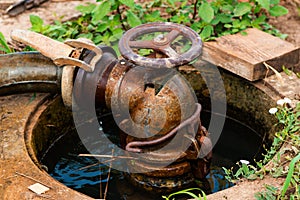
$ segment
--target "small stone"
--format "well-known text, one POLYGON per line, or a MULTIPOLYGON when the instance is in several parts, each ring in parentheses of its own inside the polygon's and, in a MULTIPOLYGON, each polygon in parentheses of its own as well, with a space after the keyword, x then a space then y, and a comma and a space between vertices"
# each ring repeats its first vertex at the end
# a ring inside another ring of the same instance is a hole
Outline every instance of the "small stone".
POLYGON ((43 194, 44 193, 49 190, 49 188, 39 183, 36 183, 32 185, 27 188, 29 189, 35 193, 39 195, 43 194))

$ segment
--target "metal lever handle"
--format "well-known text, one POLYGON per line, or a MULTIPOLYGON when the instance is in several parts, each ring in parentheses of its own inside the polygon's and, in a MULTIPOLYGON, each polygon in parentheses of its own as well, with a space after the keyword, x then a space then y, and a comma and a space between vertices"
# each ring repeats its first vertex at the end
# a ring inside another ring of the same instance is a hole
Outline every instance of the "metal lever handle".
POLYGON ((10 16, 16 16, 21 13, 25 11, 26 10, 30 9, 34 7, 36 7, 45 2, 49 0, 22 0, 10 6, 5 12, 10 16))
POLYGON ((35 49, 44 55, 44 56, 48 57, 53 60, 60 57, 69 57, 74 49, 73 47, 52 39, 41 34, 26 30, 15 30, 11 32, 11 38, 16 41, 20 42, 29 46, 35 49))
POLYGON ((64 66, 62 76, 62 81, 61 86, 62 96, 64 103, 67 107, 71 107, 72 103, 72 97, 73 83, 74 71, 75 67, 79 67, 88 72, 93 72, 96 64, 99 61, 103 54, 101 49, 95 45, 94 45, 92 41, 86 39, 68 40, 64 43, 54 40, 41 34, 36 33, 31 31, 23 30, 14 30, 11 34, 12 39, 32 47, 38 51, 45 56, 50 58, 58 66, 64 66), (89 64, 79 59, 80 56, 83 49, 87 49, 95 52, 95 55, 89 64))

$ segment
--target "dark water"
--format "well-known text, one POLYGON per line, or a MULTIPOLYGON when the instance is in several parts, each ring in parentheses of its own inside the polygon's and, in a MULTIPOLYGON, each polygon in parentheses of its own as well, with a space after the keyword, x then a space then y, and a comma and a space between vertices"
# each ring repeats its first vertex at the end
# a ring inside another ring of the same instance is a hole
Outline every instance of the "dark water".
MULTIPOLYGON (((102 164, 96 159, 92 157, 79 157, 78 154, 87 152, 77 136, 75 130, 70 130, 70 132, 66 133, 62 139, 53 145, 41 160, 42 163, 48 167, 51 176, 71 188, 95 198, 104 198, 104 195, 107 183, 109 182, 108 186, 107 199, 130 199, 134 200, 145 199, 161 199, 162 194, 149 194, 134 187, 125 179, 123 174, 114 170, 111 171, 109 181, 108 176, 109 169, 106 165, 102 164)), ((207 177, 207 184, 209 187, 203 188, 209 193, 213 193, 227 188, 233 185, 225 179, 222 167, 229 167, 236 166, 236 162, 242 159, 252 161, 255 156, 256 160, 261 155, 262 139, 254 130, 235 119, 230 118, 226 118, 225 125, 222 134, 213 151, 213 161, 210 174, 207 177)), ((105 121, 104 132, 108 134, 118 132, 115 125, 110 117, 106 117, 105 121)), ((207 128, 209 123, 210 113, 202 113, 201 117, 202 122, 207 128)), ((98 141, 96 146, 102 144, 98 141)), ((183 197, 185 200, 187 197, 183 197)))

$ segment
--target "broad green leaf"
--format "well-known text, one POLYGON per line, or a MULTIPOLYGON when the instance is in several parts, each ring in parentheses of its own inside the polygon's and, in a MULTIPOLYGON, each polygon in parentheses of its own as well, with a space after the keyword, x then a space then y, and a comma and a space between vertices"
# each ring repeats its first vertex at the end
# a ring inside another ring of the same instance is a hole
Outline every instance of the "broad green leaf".
POLYGON ((284 15, 288 13, 288 9, 285 8, 285 7, 278 5, 275 6, 270 8, 269 13, 273 16, 280 16, 284 15))
POLYGON ((130 26, 131 28, 132 26, 132 28, 142 24, 142 23, 138 16, 137 16, 129 10, 127 10, 127 21, 130 26))
POLYGON ((280 3, 280 0, 270 0, 270 4, 272 5, 276 5, 280 3))
POLYGON ((97 23, 105 16, 110 12, 111 5, 109 1, 105 1, 100 4, 96 6, 92 12, 92 23, 95 24, 97 23))
POLYGON ((222 23, 230 23, 232 20, 231 16, 226 14, 224 14, 222 13, 218 15, 218 17, 222 23))
POLYGON ((144 16, 146 21, 148 22, 152 22, 163 21, 163 19, 161 17, 160 11, 158 10, 155 11, 151 13, 147 14, 144 16))
POLYGON ((220 23, 220 18, 216 17, 209 23, 212 25, 216 25, 220 23))
POLYGON ((233 12, 234 8, 233 6, 229 4, 226 4, 222 6, 222 11, 226 13, 228 13, 233 12))
POLYGON ((257 6, 253 7, 253 8, 252 12, 255 14, 259 14, 257 15, 261 14, 262 9, 261 6, 257 6))
POLYGON ((134 4, 134 0, 120 0, 118 1, 125 5, 131 8, 134 7, 135 3, 134 4))
POLYGON ((123 33, 123 29, 119 28, 117 28, 113 30, 112 29, 112 33, 115 38, 120 39, 122 37, 123 33))
POLYGON ((107 30, 108 28, 108 24, 106 23, 102 23, 100 24, 99 24, 96 30, 96 32, 103 32, 107 30))
POLYGON ((76 37, 79 38, 83 38, 81 37, 86 38, 92 40, 93 38, 93 34, 91 33, 82 33, 84 34, 80 34, 76 37))
POLYGON ((267 10, 271 9, 270 8, 270 0, 255 0, 263 7, 261 8, 265 8, 267 10))
POLYGON ((267 16, 266 15, 262 15, 260 16, 255 20, 257 24, 258 23, 264 23, 262 22, 266 21, 267 16))
POLYGON ((200 37, 203 38, 201 39, 205 41, 207 39, 212 35, 213 31, 213 26, 209 25, 208 25, 204 27, 200 34, 200 37))
POLYGON ((77 6, 76 9, 77 10, 81 12, 83 14, 89 14, 95 9, 96 5, 94 4, 88 4, 87 6, 81 5, 77 6))
POLYGON ((242 25, 240 20, 237 19, 232 22, 233 28, 241 28, 242 25))
POLYGON ((241 2, 243 3, 240 3, 235 7, 234 12, 234 16, 242 16, 249 12, 250 12, 252 7, 250 3, 246 2, 241 2))
POLYGON ((227 28, 231 28, 232 26, 232 24, 224 24, 224 27, 227 28))
POLYGON ((241 25, 240 28, 244 29, 250 26, 251 24, 251 23, 250 19, 246 18, 241 21, 241 25))
POLYGON ((8 53, 12 53, 13 51, 8 45, 6 40, 3 34, 2 33, 1 31, 0 34, 0 51, 2 51, 8 53))
POLYGON ((199 32, 201 31, 199 30, 201 30, 203 26, 201 22, 195 22, 191 24, 191 27, 194 31, 199 32))
POLYGON ((93 41, 96 45, 102 42, 102 35, 96 35, 98 36, 94 37, 93 41))
POLYGON ((43 21, 39 16, 35 15, 30 15, 30 21, 32 25, 42 26, 44 22, 43 21))
POLYGON ((205 2, 203 3, 202 3, 199 9, 199 15, 203 20, 204 21, 208 23, 209 23, 213 20, 214 16, 214 11, 210 4, 206 2, 205 2))
POLYGON ((173 7, 175 7, 175 0, 167 0, 168 3, 173 7))
POLYGON ((121 25, 120 16, 121 15, 111 15, 113 16, 109 16, 108 21, 107 19, 108 25, 110 28, 111 28, 121 25))
POLYGON ((42 30, 42 28, 44 23, 43 21, 39 16, 35 15, 30 15, 30 21, 32 25, 31 30, 39 32, 43 31, 42 30))

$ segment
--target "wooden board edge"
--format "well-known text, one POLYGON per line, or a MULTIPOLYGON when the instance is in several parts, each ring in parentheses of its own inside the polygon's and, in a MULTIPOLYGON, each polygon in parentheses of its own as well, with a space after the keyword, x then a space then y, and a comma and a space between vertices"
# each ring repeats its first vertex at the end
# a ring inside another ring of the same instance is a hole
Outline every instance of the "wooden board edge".
MULTIPOLYGON (((267 64, 271 66, 279 72, 281 72, 283 71, 282 66, 284 65, 286 68, 291 69, 300 62, 300 46, 292 51, 288 52, 277 57, 266 61, 267 64)), ((266 66, 262 63, 259 63, 254 66, 253 80, 258 80, 263 79, 274 74, 275 73, 271 70, 267 70, 266 66)))
POLYGON ((254 81, 253 74, 253 70, 250 69, 254 66, 245 61, 239 58, 234 58, 234 60, 230 60, 232 57, 232 55, 214 48, 210 47, 208 43, 204 43, 203 48, 202 59, 203 59, 217 66, 229 71, 250 81, 254 81))

